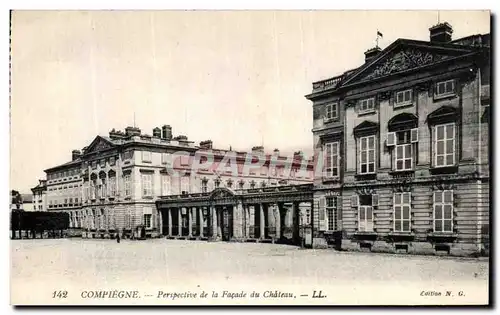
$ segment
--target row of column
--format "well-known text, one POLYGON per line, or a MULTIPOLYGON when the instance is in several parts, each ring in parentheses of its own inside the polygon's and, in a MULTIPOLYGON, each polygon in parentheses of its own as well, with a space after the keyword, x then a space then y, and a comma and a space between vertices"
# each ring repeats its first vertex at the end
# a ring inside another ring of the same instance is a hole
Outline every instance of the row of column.
MULTIPOLYGON (((223 237, 223 228, 226 237, 239 239, 246 238, 258 239, 283 238, 286 230, 291 231, 294 238, 299 224, 299 202, 292 203, 291 207, 287 207, 282 203, 278 204, 274 203, 244 204, 240 202, 235 205, 202 207, 167 208, 165 213, 168 216, 166 222, 168 226, 165 234, 171 237, 209 237, 213 239, 218 239, 223 237), (193 236, 193 222, 195 222, 199 232, 193 236), (174 225, 174 221, 177 221, 177 231, 173 231, 174 225), (183 231, 186 224, 187 226, 187 236, 183 231), (186 209, 186 215, 182 215, 182 209, 186 209), (205 221, 207 230, 205 234, 205 221), (183 219, 188 221, 184 224, 183 219)), ((163 233, 163 226, 162 213, 160 213, 160 229, 163 233)))

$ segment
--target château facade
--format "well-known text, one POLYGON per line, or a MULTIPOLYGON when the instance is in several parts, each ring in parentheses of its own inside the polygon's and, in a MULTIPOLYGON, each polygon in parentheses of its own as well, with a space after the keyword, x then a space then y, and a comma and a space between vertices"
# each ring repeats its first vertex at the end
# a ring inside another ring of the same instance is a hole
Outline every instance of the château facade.
POLYGON ((323 154, 324 162, 323 175, 314 178, 314 246, 333 246, 339 249, 433 254, 444 253, 455 255, 481 254, 489 249, 489 177, 490 35, 478 35, 452 40, 452 27, 446 22, 430 28, 430 41, 399 39, 383 50, 376 47, 365 52, 365 63, 336 77, 313 83, 313 92, 305 97, 313 103, 313 132, 315 152, 323 154))
MULTIPOLYGON (((251 153, 214 149, 210 140, 200 142, 198 147, 184 136, 172 137, 172 128, 166 125, 153 130, 153 136, 142 134, 139 128, 127 127, 124 132, 112 130, 108 136, 97 136, 87 148, 72 151, 72 161, 46 170, 47 200, 48 210, 69 212, 71 232, 84 237, 110 237, 119 232, 130 235, 139 228, 144 228, 146 237, 155 237, 168 234, 168 225, 162 222, 169 219, 162 217, 155 203, 161 196, 178 195, 187 196, 194 193, 207 193, 219 188, 226 188, 232 191, 238 190, 312 183, 313 167, 297 151, 293 159, 280 156, 277 149, 271 154, 264 154, 264 147, 254 147, 251 153), (244 166, 247 156, 260 158, 261 163, 245 171, 244 166), (219 164, 235 161, 234 167, 220 170, 219 164), (274 159, 282 162, 275 168, 271 162, 274 159)), ((189 213, 184 210, 176 217, 187 230, 189 213)))

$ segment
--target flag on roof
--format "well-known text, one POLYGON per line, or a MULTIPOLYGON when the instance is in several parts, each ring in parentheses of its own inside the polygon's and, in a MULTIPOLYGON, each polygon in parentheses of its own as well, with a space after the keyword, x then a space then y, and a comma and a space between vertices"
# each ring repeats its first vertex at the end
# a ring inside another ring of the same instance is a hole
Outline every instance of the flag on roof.
POLYGON ((381 32, 377 31, 377 36, 383 37, 383 34, 381 32))

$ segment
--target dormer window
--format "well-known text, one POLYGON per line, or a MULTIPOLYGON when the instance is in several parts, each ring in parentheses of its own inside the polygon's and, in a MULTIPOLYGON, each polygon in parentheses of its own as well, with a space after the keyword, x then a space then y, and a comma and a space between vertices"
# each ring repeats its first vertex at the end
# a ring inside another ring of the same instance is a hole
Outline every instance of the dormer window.
POLYGON ((336 120, 338 117, 338 103, 332 103, 326 105, 325 118, 325 120, 336 120))
POLYGON ((410 89, 406 90, 396 92, 394 106, 395 108, 400 107, 411 105, 412 105, 412 90, 410 89))
POLYGON ((375 98, 373 97, 371 98, 363 99, 359 101, 359 112, 360 114, 365 113, 369 113, 374 111, 375 109, 375 98))
POLYGON ((436 84, 435 91, 435 97, 439 98, 442 97, 450 96, 455 94, 455 81, 453 80, 448 80, 446 81, 437 82, 436 84))

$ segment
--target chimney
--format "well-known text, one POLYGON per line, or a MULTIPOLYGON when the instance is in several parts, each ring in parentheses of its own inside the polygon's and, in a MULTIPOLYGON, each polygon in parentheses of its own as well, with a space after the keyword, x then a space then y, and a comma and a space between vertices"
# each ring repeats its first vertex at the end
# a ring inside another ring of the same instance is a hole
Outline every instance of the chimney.
POLYGON ((204 140, 206 141, 201 141, 199 145, 201 149, 211 149, 213 148, 213 144, 212 140, 204 140))
POLYGON ((167 140, 172 140, 172 127, 169 125, 164 125, 162 128, 162 137, 160 138, 167 140))
POLYGON ((161 138, 161 133, 162 133, 160 128, 157 127, 153 129, 153 137, 160 138, 161 138))
POLYGON ((256 146, 252 147, 252 153, 258 153, 263 154, 264 152, 264 147, 262 146, 256 146))
POLYGON ((72 153, 72 161, 75 161, 77 159, 81 156, 81 154, 80 150, 73 150, 72 153))
POLYGON ((381 48, 377 46, 377 47, 372 48, 368 50, 364 53, 365 55, 365 63, 367 63, 372 60, 381 52, 381 48))
POLYGON ((141 132, 141 130, 140 129, 135 127, 130 127, 130 126, 125 128, 125 132, 126 136, 140 136, 141 132))
POLYGON ((446 43, 451 41, 452 37, 453 30, 451 25, 446 22, 435 25, 435 26, 429 28, 430 36, 430 42, 435 43, 446 43))

